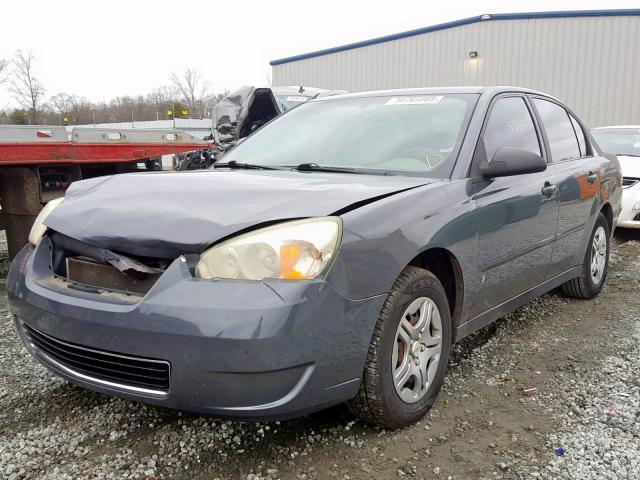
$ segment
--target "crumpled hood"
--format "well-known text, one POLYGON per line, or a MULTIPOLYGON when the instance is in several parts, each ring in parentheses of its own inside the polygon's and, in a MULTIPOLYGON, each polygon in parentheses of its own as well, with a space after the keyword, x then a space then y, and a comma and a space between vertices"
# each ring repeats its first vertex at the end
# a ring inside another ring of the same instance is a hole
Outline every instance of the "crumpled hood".
POLYGON ((623 177, 627 177, 640 178, 640 158, 630 156, 618 155, 617 157, 620 163, 623 177))
POLYGON ((435 180, 422 177, 412 177, 285 171, 210 170, 178 173, 138 173, 96 178, 75 183, 68 189, 64 202, 51 213, 45 223, 49 228, 86 243, 96 246, 130 254, 160 258, 174 258, 183 253, 200 253, 213 242, 255 225, 281 220, 329 215, 353 204, 430 183, 435 180))

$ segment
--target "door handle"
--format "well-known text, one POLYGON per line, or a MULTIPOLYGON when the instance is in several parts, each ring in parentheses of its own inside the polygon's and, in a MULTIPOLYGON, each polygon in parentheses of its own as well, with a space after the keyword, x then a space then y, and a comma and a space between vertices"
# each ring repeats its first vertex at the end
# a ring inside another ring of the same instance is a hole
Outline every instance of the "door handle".
POLYGON ((591 184, 593 184, 596 180, 598 178, 597 174, 593 172, 589 172, 589 174, 587 177, 587 181, 591 184))
POLYGON ((549 197, 553 195, 557 190, 557 186, 555 184, 553 185, 546 181, 542 189, 542 194, 549 197))

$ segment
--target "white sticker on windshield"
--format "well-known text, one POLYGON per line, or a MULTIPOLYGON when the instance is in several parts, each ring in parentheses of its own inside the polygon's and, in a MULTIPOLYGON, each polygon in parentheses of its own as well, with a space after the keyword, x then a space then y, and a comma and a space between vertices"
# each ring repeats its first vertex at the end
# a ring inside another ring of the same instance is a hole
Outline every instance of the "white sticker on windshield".
POLYGON ((410 96, 394 97, 388 100, 384 105, 406 105, 429 104, 438 104, 443 98, 443 96, 437 95, 422 95, 420 96, 410 96))

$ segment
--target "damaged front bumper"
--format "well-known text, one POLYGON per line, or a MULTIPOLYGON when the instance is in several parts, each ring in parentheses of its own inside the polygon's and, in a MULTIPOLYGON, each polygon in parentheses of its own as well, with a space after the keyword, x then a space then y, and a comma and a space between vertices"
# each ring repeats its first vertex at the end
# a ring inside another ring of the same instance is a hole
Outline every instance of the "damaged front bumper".
POLYGON ((178 259, 172 262, 149 291, 142 297, 130 299, 72 289, 51 281, 51 253, 44 240, 36 247, 26 246, 14 260, 8 277, 7 292, 16 323, 26 347, 33 356, 61 377, 94 390, 175 409, 250 419, 278 419, 301 415, 344 401, 355 395, 359 386, 371 336, 384 295, 358 301, 345 298, 325 281, 267 281, 261 282, 195 279, 185 261, 178 259), (142 375, 148 370, 153 372, 151 381, 142 375), (167 383, 162 377, 166 365, 167 383))

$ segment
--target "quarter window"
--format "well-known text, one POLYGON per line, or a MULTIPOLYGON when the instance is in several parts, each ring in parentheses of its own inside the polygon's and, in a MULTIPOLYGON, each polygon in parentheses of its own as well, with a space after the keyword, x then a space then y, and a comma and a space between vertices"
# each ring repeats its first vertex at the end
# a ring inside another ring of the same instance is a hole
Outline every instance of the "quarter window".
POLYGON ((540 147, 534 124, 524 99, 520 97, 508 97, 499 99, 494 105, 491 111, 487 126, 483 135, 483 139, 487 160, 491 161, 496 152, 501 148, 506 147, 517 148, 541 155, 540 147))
POLYGON ((551 158, 553 162, 558 162, 569 159, 580 157, 580 150, 574 129, 567 113, 565 109, 557 104, 549 101, 535 98, 533 102, 541 118, 548 139, 551 152, 551 158))

